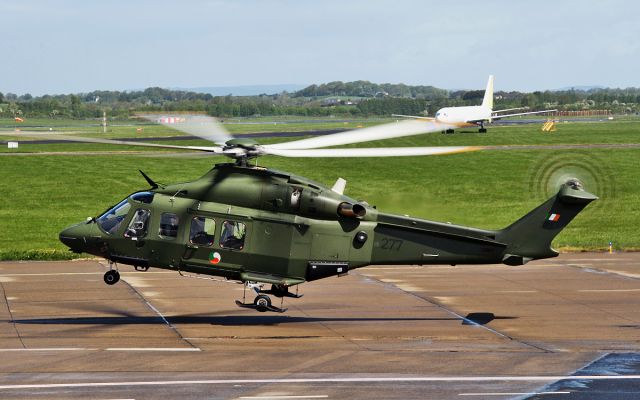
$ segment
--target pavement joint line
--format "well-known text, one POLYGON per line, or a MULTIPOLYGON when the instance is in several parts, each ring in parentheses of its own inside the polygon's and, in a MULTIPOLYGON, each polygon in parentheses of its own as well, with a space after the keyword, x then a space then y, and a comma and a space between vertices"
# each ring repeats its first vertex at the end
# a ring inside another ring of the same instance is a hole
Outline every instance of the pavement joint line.
MULTIPOLYGON (((544 348, 521 340, 516 339, 508 335, 491 328, 478 323, 459 314, 432 298, 428 297, 424 297, 416 293, 402 289, 394 283, 388 283, 381 280, 380 278, 364 275, 366 277, 375 281, 377 281, 385 285, 391 285, 401 291, 424 301, 426 301, 436 306, 470 325, 482 328, 496 335, 525 345, 547 353, 553 353, 553 351, 544 348)), ((363 275, 358 273, 362 278, 363 275)))
POLYGON ((577 268, 589 272, 588 270, 591 270, 591 272, 596 273, 612 275, 624 278, 637 280, 640 279, 638 275, 627 273, 624 271, 619 271, 595 267, 585 264, 567 264, 567 266, 573 268, 577 268))
POLYGON ((567 394, 573 393, 569 391, 551 391, 549 392, 502 392, 504 393, 498 392, 474 393, 459 393, 458 396, 520 396, 524 395, 525 396, 544 395, 567 394))
MULTIPOLYGON (((597 307, 593 304, 590 304, 575 300, 568 297, 564 293, 556 292, 543 288, 538 289, 543 293, 562 299, 564 301, 570 302, 582 306, 591 310, 596 310, 605 314, 614 316, 631 323, 635 323, 635 320, 624 315, 620 315, 597 307)), ((587 272, 591 270, 595 271, 599 274, 604 275, 609 275, 608 272, 591 268, 590 264, 566 264, 567 268, 579 269, 580 271, 587 272)), ((501 275, 500 278, 508 282, 516 283, 516 281, 509 279, 501 275)), ((520 342, 545 350, 542 348, 523 341, 520 342)), ((550 350, 545 351, 554 352, 550 350)), ((527 285, 526 287, 531 287, 527 285)))
POLYGON ((146 299, 133 285, 124 279, 121 280, 125 283, 147 306, 150 309, 158 315, 167 326, 171 330, 182 340, 192 347, 192 348, 200 350, 198 346, 194 345, 191 341, 187 340, 178 330, 175 326, 168 321, 161 312, 146 299))
POLYGON ((243 396, 238 399, 243 399, 250 400, 248 399, 259 400, 270 400, 268 399, 276 400, 283 399, 281 400, 292 399, 309 399, 328 398, 328 395, 270 395, 263 396, 243 396))
POLYGON ((640 375, 552 375, 548 376, 538 375, 530 376, 445 376, 435 377, 419 376, 397 377, 369 377, 313 378, 231 379, 181 380, 145 381, 97 382, 44 383, 0 385, 0 390, 41 389, 55 389, 101 387, 150 386, 208 385, 243 384, 312 384, 335 383, 395 383, 399 382, 412 383, 466 382, 545 382, 590 380, 603 381, 640 380, 640 375))
POLYGON ((8 313, 11 320, 12 326, 20 343, 23 347, 23 348, 27 348, 22 337, 19 330, 18 329, 14 318, 12 309, 9 305, 9 300, 6 294, 6 291, 2 282, 1 280, 0 283, 0 289, 2 292, 2 297, 4 298, 4 302, 8 313))
POLYGON ((140 351, 147 351, 154 352, 152 351, 165 352, 196 352, 203 351, 199 348, 190 347, 188 348, 105 348, 104 351, 133 351, 131 352, 140 351))

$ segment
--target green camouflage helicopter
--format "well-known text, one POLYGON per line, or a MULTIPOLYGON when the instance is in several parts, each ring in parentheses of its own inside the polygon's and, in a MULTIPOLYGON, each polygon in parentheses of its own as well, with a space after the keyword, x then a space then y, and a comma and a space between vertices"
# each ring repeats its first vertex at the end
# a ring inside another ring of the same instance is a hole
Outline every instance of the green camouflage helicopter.
POLYGON ((180 273, 214 276, 221 280, 236 281, 257 292, 253 302, 236 301, 238 306, 263 311, 285 312, 284 308, 273 305, 270 296, 299 298, 297 286, 307 281, 347 274, 350 270, 375 264, 395 265, 418 264, 491 264, 522 265, 532 260, 553 257, 559 254, 549 246, 552 240, 585 207, 598 197, 585 191, 577 179, 568 179, 555 195, 514 223, 502 230, 485 230, 384 213, 366 203, 344 195, 345 181, 340 178, 332 188, 299 176, 249 164, 250 160, 265 154, 294 157, 368 157, 448 154, 484 149, 479 147, 323 148, 361 142, 444 130, 451 128, 439 122, 407 121, 270 145, 260 145, 252 140, 231 137, 215 119, 203 116, 147 117, 165 125, 214 142, 216 147, 178 146, 99 139, 75 138, 83 141, 197 150, 230 157, 236 162, 216 165, 202 177, 192 182, 162 186, 141 172, 152 188, 131 194, 100 215, 69 227, 60 233, 59 239, 74 252, 84 252, 108 259, 110 268, 103 277, 109 286, 120 281, 116 263, 132 265, 136 270, 147 271, 150 267, 174 270, 180 273))

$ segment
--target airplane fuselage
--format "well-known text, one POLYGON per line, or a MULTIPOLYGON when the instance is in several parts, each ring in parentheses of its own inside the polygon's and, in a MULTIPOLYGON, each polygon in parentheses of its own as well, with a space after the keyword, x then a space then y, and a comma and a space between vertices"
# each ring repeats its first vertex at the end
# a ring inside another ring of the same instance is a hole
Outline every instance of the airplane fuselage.
POLYGON ((435 115, 436 121, 443 123, 464 126, 471 126, 476 124, 476 121, 491 121, 492 111, 490 108, 483 106, 465 106, 463 107, 446 107, 439 110, 435 115))

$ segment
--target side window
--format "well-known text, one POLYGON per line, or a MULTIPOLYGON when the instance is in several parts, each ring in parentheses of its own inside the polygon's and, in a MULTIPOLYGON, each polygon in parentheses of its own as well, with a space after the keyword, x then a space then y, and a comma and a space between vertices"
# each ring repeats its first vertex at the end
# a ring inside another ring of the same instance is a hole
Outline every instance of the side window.
POLYGON ((192 244, 206 246, 212 246, 214 242, 216 221, 210 218, 202 217, 198 217, 193 218, 191 222, 190 233, 190 241, 192 244))
POLYGON ((173 213, 161 213, 159 235, 165 238, 169 239, 173 239, 177 237, 177 235, 179 224, 179 219, 177 215, 173 213))
POLYGON ((244 246, 245 239, 246 233, 246 226, 244 223, 233 221, 229 221, 225 220, 223 223, 221 235, 220 240, 220 247, 236 250, 241 250, 244 246))
POLYGON ((148 222, 150 214, 150 211, 146 209, 137 209, 126 231, 125 232, 124 236, 130 238, 144 238, 147 234, 148 222))
POLYGON ((295 187, 291 189, 290 200, 290 207, 293 209, 299 209, 300 207, 300 202, 302 193, 302 189, 300 188, 295 188, 295 187))

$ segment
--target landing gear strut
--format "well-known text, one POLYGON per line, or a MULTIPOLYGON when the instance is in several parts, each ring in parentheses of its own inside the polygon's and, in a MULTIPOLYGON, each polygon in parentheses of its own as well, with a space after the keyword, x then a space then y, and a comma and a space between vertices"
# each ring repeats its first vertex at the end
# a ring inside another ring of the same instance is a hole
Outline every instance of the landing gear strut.
POLYGON ((487 131, 487 129, 485 128, 483 123, 481 121, 480 126, 479 133, 486 133, 487 131))
POLYGON ((245 282, 245 283, 242 301, 236 300, 235 304, 242 308, 249 308, 254 309, 260 312, 264 312, 268 311, 280 313, 284 313, 287 309, 283 307, 283 303, 284 297, 303 297, 297 295, 289 294, 287 290, 281 289, 274 291, 272 286, 272 290, 267 290, 263 291, 262 288, 263 284, 255 282, 245 282), (246 303, 246 288, 252 289, 257 295, 252 303, 246 303), (281 302, 280 307, 273 306, 271 299, 267 294, 268 293, 281 298, 281 302))
POLYGON ((116 265, 116 269, 112 269, 115 264, 115 263, 111 261, 109 261, 109 270, 105 273, 103 278, 105 283, 109 285, 113 285, 119 281, 120 279, 120 275, 118 271, 116 265))

